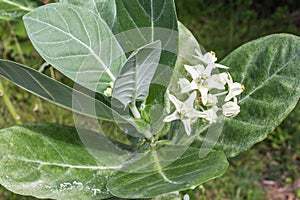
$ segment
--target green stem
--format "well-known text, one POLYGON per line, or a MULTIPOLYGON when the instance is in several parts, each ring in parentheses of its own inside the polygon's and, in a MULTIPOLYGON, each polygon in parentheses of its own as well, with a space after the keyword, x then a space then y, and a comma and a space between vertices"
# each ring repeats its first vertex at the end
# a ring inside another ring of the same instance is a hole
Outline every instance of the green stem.
POLYGON ((55 76, 55 72, 53 67, 51 65, 50 67, 50 72, 51 78, 56 79, 55 76))
POLYGON ((134 117, 134 118, 141 119, 141 116, 135 104, 130 104, 129 106, 132 113, 134 117))
POLYGON ((7 22, 8 26, 10 30, 11 36, 12 36, 16 46, 18 53, 20 57, 21 62, 24 64, 26 63, 26 61, 24 57, 24 55, 19 42, 16 36, 12 26, 11 26, 10 22, 7 22))
POLYGON ((19 115, 17 114, 15 109, 13 105, 8 97, 5 92, 3 86, 1 82, 0 83, 0 97, 2 97, 4 101, 4 102, 8 109, 11 115, 17 124, 22 124, 22 122, 19 115))

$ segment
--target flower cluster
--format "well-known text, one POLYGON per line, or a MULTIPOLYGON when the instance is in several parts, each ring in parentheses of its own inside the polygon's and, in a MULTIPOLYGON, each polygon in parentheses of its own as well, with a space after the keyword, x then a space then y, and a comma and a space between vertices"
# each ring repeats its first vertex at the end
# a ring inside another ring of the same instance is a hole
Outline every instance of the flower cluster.
POLYGON ((186 134, 190 136, 191 130, 191 125, 197 118, 201 118, 209 123, 215 123, 218 117, 217 112, 222 110, 222 114, 227 117, 235 117, 240 111, 240 106, 238 105, 237 96, 242 93, 244 89, 243 85, 234 81, 229 73, 214 73, 216 68, 228 69, 229 67, 216 63, 217 59, 214 52, 209 52, 204 55, 196 49, 196 57, 200 63, 194 66, 184 65, 185 70, 191 78, 191 80, 184 78, 180 78, 178 82, 180 93, 184 94, 185 93, 190 94, 188 98, 183 102, 179 101, 173 94, 169 94, 169 98, 176 108, 175 112, 165 117, 164 122, 170 122, 174 120, 181 120, 184 126, 186 134), (221 99, 219 98, 225 96, 226 97, 221 99), (224 104, 223 105, 219 107, 220 104, 224 104))

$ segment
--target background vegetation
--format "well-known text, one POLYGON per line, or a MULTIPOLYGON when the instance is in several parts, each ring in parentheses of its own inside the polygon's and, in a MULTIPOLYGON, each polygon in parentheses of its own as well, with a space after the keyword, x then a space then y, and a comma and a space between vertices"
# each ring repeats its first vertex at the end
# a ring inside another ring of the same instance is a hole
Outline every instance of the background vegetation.
MULTIPOLYGON (((255 146, 250 150, 231 160, 230 168, 223 177, 207 183, 200 187, 182 192, 181 195, 189 194, 191 200, 218 199, 237 199, 300 199, 300 103, 293 112, 271 135, 268 139, 255 146)), ((250 0, 225 0, 221 1, 201 0, 175 0, 177 5, 178 17, 195 35, 202 46, 207 50, 214 50, 220 60, 237 47, 246 42, 268 34, 284 32, 300 35, 300 1, 294 0, 281 1, 277 0, 263 0, 258 2, 250 0)), ((0 79, 5 93, 9 98, 22 123, 31 123, 44 121, 61 123, 72 125, 72 113, 48 103, 0 79)), ((36 68, 42 65, 43 61, 34 50, 27 37, 22 23, 0 21, 0 58, 14 60, 36 68)), ((16 121, 11 115, 4 101, 0 97, 0 129, 14 125, 16 121)), ((27 199, 35 199, 12 194, 1 187, 0 192, 0 200, 27 199)), ((47 69, 46 73, 60 80, 67 82, 59 73, 47 69)))

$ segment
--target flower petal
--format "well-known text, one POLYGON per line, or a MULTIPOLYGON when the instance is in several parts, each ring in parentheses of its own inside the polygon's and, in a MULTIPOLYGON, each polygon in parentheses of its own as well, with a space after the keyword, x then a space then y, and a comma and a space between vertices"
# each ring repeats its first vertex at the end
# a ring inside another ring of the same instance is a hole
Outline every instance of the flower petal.
POLYGON ((216 63, 215 66, 215 67, 224 69, 228 69, 230 68, 226 66, 221 64, 216 63))
POLYGON ((208 94, 208 98, 206 106, 213 106, 217 104, 218 103, 218 99, 216 95, 208 94))
POLYGON ((188 72, 193 79, 194 80, 200 76, 200 75, 196 69, 195 70, 194 66, 184 65, 185 70, 188 72))
POLYGON ((240 106, 235 102, 230 102, 232 101, 225 103, 222 107, 222 111, 224 116, 229 117, 235 117, 240 111, 240 106))
POLYGON ((182 88, 181 93, 186 93, 191 91, 194 90, 198 89, 198 85, 194 82, 196 81, 193 81, 189 84, 191 85, 189 85, 184 88, 182 88))
POLYGON ((169 122, 180 119, 180 117, 177 111, 176 111, 171 114, 165 117, 163 121, 165 122, 169 122))
POLYGON ((207 102, 208 88, 202 87, 204 86, 199 86, 199 88, 198 88, 200 92, 201 96, 201 98, 203 105, 206 105, 207 102))
POLYGON ((192 119, 193 118, 202 118, 206 116, 207 115, 203 112, 195 110, 197 109, 192 109, 194 110, 191 110, 188 116, 192 119))
POLYGON ((170 94, 169 93, 169 98, 176 108, 177 111, 179 111, 182 104, 182 102, 177 99, 174 95, 170 94))
POLYGON ((210 90, 211 89, 213 88, 221 90, 225 90, 225 86, 219 81, 219 79, 218 75, 213 75, 208 79, 207 80, 207 86, 210 90))
POLYGON ((244 88, 242 84, 236 82, 230 85, 229 86, 229 92, 225 99, 225 101, 228 101, 235 97, 243 92, 244 88))
POLYGON ((177 83, 182 91, 183 88, 185 88, 190 85, 190 81, 189 81, 185 78, 180 78, 178 82, 177 83))
POLYGON ((215 106, 214 107, 208 110, 207 110, 203 112, 207 115, 203 118, 210 123, 214 123, 216 122, 218 117, 217 114, 218 108, 219 107, 215 106))
POLYGON ((182 122, 184 126, 185 132, 186 132, 189 137, 191 133, 191 125, 190 127, 191 119, 189 118, 182 120, 182 122))
POLYGON ((226 80, 228 85, 231 86, 229 85, 233 84, 233 80, 230 74, 228 72, 227 74, 228 76, 226 80))
POLYGON ((228 78, 228 73, 223 72, 223 73, 218 74, 218 77, 216 77, 217 81, 223 84, 223 85, 227 85, 225 84, 229 81, 228 78))
POLYGON ((196 98, 196 94, 197 96, 196 91, 194 91, 184 103, 184 105, 185 105, 190 108, 193 108, 194 102, 196 98))

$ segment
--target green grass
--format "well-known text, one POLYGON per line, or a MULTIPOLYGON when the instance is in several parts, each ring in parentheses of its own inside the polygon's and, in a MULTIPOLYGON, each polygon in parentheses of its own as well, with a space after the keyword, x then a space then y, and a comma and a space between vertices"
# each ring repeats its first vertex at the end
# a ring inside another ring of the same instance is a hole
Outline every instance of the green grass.
MULTIPOLYGON (((214 50, 220 60, 237 47, 246 42, 268 34, 282 32, 300 34, 300 2, 289 0, 284 2, 263 0, 259 3, 248 0, 205 1, 201 0, 175 0, 178 12, 178 17, 195 35, 200 43, 207 51, 214 50)), ((250 150, 230 160, 231 164, 228 171, 222 177, 204 184, 201 188, 182 192, 181 194, 189 194, 192 200, 225 199, 248 199, 259 200, 268 198, 266 188, 262 185, 263 180, 272 180, 282 186, 289 185, 300 178, 300 129, 300 103, 291 115, 264 141, 256 145, 250 150)), ((61 123, 73 125, 72 113, 44 101, 0 79, 3 85, 23 123, 32 123, 44 121, 61 123), (32 110, 38 104, 38 111, 32 110)), ((0 57, 22 62, 24 56, 27 65, 38 68, 43 62, 28 41, 22 23, 11 23, 10 28, 6 22, 0 22, 0 57), (18 51, 11 31, 15 34, 21 46, 22 52, 18 51)), ((0 98, 0 129, 11 126, 16 123, 12 118, 2 100, 0 98)), ((35 199, 30 197, 25 197, 11 193, 1 187, 0 192, 0 200, 27 199, 35 199)), ((57 73, 57 78, 66 81, 57 73)), ((297 194, 297 188, 293 192, 297 194)))

